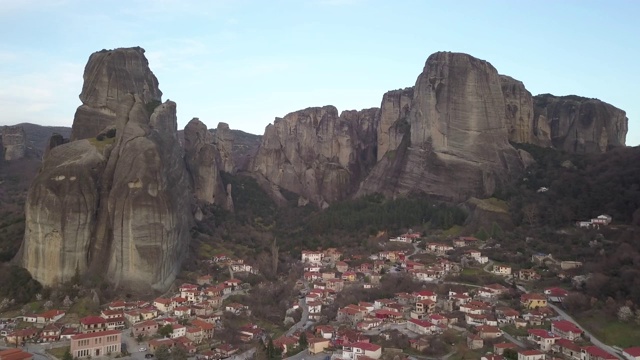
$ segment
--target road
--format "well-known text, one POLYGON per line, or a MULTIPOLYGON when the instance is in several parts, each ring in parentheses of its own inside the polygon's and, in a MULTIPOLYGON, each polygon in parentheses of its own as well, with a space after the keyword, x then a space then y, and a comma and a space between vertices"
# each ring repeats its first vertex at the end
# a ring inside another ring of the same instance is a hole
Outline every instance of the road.
MULTIPOLYGON (((309 311, 308 307, 306 303, 306 297, 301 298, 303 299, 299 299, 299 304, 303 311, 301 317, 300 321, 293 325, 291 327, 285 334, 287 336, 291 336, 296 330, 300 329, 305 328, 309 320, 309 311)), ((309 289, 308 287, 308 283, 304 282, 305 289, 307 294, 309 289)))
MULTIPOLYGON (((614 348, 604 343, 595 337, 592 333, 588 331, 583 327, 575 320, 571 316, 554 304, 548 303, 548 306, 555 310, 559 315, 562 318, 573 323, 582 330, 587 337, 588 337, 590 342, 620 359, 623 359, 614 348)), ((520 285, 516 285, 517 288, 525 293, 530 293, 524 286, 520 285)))
POLYGON ((322 352, 317 354, 309 354, 308 350, 306 349, 301 352, 297 354, 287 358, 284 359, 289 360, 324 360, 327 356, 331 357, 331 354, 323 353, 322 352))

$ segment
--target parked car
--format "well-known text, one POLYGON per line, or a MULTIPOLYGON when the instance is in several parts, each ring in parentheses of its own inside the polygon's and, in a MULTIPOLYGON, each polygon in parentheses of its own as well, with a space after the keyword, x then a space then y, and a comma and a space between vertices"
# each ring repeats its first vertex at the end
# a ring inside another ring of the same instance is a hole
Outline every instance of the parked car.
POLYGON ((140 350, 138 351, 143 352, 147 350, 147 348, 143 347, 142 347, 138 349, 140 350))
POLYGON ((146 353, 148 354, 145 354, 145 358, 148 359, 153 358, 154 356, 154 355, 150 353, 146 353))

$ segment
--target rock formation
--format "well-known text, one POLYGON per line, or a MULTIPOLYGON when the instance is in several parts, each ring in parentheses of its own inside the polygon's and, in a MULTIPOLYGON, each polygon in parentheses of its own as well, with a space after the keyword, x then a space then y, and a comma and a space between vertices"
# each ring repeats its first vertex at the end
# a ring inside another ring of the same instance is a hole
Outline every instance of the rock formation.
POLYGON ((624 111, 597 99, 591 99, 575 96, 567 96, 559 97, 548 94, 534 96, 534 121, 549 124, 552 144, 555 148, 574 153, 601 153, 615 147, 624 146, 628 127, 628 120, 624 111))
POLYGON ((232 155, 234 142, 235 141, 234 136, 227 123, 219 122, 213 140, 216 145, 218 152, 218 157, 217 161, 220 167, 220 170, 231 174, 236 173, 236 166, 232 155))
POLYGON ((274 123, 267 126, 259 149, 250 166, 251 170, 275 186, 296 193, 322 207, 326 206, 331 202, 344 198, 353 191, 368 169, 375 163, 377 142, 376 138, 378 109, 370 109, 359 111, 345 111, 339 117, 336 107, 326 106, 306 109, 291 113, 282 118, 277 118, 274 123))
POLYGON ((390 156, 383 156, 362 185, 358 194, 380 192, 388 195, 407 194, 413 191, 421 191, 448 200, 461 201, 473 196, 490 196, 500 184, 521 171, 524 165, 517 152, 509 143, 505 114, 505 105, 499 76, 495 68, 487 62, 459 53, 440 52, 429 56, 423 72, 416 81, 403 137, 398 149, 390 156))
POLYGON ((193 118, 186 126, 184 130, 184 141, 185 157, 188 168, 192 178, 194 193, 196 199, 206 204, 214 204, 212 203, 226 204, 227 200, 225 190, 219 172, 218 160, 221 156, 214 142, 214 137, 204 124, 197 118, 193 118))
POLYGON ((25 157, 26 145, 26 137, 24 129, 20 126, 4 126, 2 130, 1 142, 2 146, 4 160, 10 161, 11 160, 18 160, 25 157))
POLYGON ((43 159, 46 158, 51 150, 56 147, 66 143, 69 142, 69 139, 65 139, 62 135, 57 133, 53 133, 49 139, 48 143, 45 148, 44 151, 43 155, 43 159))
POLYGON ((528 143, 540 146, 547 147, 551 145, 549 124, 545 121, 540 121, 540 118, 534 116, 533 98, 531 94, 525 87, 523 83, 508 76, 500 75, 501 86, 505 104, 505 112, 509 136, 510 141, 518 143, 528 143))
POLYGON ((413 96, 413 87, 400 90, 390 91, 384 94, 380 109, 380 118, 378 127, 377 142, 377 159, 378 161, 390 151, 395 151, 399 146, 406 130, 408 130, 408 116, 413 96))
POLYGON ((98 275, 115 284, 138 289, 166 289, 177 275, 188 246, 192 221, 188 174, 177 135, 176 104, 170 101, 160 104, 157 82, 141 84, 139 74, 155 79, 140 48, 114 50, 92 54, 86 67, 81 106, 76 113, 73 126, 75 141, 52 147, 44 160, 42 170, 30 186, 25 209, 26 222, 25 239, 17 257, 36 279, 45 285, 51 285, 68 280, 77 272, 84 274, 88 271, 98 275), (78 139, 90 134, 100 134, 97 138, 78 139))
POLYGON ((160 103, 162 93, 158 87, 158 80, 148 67, 148 62, 144 54, 144 49, 137 47, 112 51, 102 50, 91 55, 84 71, 84 82, 80 98, 82 105, 78 108, 74 117, 71 140, 76 140, 94 137, 105 128, 114 124, 117 109, 124 97, 131 93, 138 95, 143 103, 152 107, 160 103))

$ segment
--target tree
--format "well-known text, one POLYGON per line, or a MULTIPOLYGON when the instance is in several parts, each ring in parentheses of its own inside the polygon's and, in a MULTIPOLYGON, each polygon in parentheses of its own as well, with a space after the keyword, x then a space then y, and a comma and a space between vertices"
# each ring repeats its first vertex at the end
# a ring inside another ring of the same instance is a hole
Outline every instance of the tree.
POLYGON ((503 357, 506 359, 511 360, 517 360, 518 358, 518 354, 516 350, 512 349, 505 349, 503 353, 503 357))
POLYGON ((166 338, 170 336, 173 332, 173 328, 171 324, 168 324, 163 326, 158 329, 158 334, 159 334, 164 338, 166 338))
POLYGON ((143 336, 142 334, 138 334, 137 339, 138 344, 142 342, 143 340, 143 336))
POLYGON ((174 346, 171 351, 171 360, 187 360, 188 356, 186 349, 181 346, 174 346))
POLYGON ((303 349, 307 347, 308 345, 308 341, 305 332, 302 332, 299 338, 299 346, 303 349))
POLYGON ((165 345, 161 345, 156 349, 155 354, 156 360, 169 360, 171 355, 167 346, 165 345))
POLYGON ((531 226, 535 225, 538 221, 539 214, 538 207, 536 204, 528 204, 522 208, 523 217, 526 222, 531 226))
POLYGON ((618 310, 617 315, 619 320, 625 322, 629 320, 634 316, 633 312, 629 306, 621 306, 618 310))
POLYGON ((62 358, 62 360, 73 360, 73 357, 71 353, 70 352, 70 348, 67 348, 62 358))

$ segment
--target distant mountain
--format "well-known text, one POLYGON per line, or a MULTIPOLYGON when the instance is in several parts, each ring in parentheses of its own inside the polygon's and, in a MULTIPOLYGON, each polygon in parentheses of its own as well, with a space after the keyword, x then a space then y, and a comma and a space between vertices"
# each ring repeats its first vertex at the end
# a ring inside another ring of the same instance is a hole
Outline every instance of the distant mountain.
POLYGON ((26 139, 27 157, 30 153, 40 159, 44 151, 44 149, 53 133, 57 133, 61 135, 65 138, 69 138, 71 135, 71 127, 53 126, 44 126, 28 123, 21 123, 14 126, 20 126, 23 128, 26 135, 26 139))

